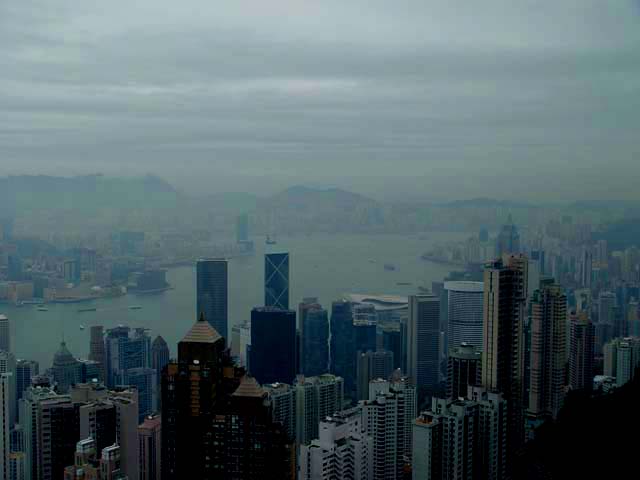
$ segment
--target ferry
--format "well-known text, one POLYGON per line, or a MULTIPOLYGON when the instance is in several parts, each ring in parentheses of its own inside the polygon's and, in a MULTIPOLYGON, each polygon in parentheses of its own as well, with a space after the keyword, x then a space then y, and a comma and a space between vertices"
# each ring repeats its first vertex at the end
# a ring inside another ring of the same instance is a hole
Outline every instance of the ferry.
POLYGON ((131 306, 127 307, 131 310, 138 310, 142 309, 142 306, 136 305, 131 306))
POLYGON ((394 271, 396 270, 396 266, 392 264, 387 264, 389 263, 385 264, 384 265, 384 269, 387 271, 394 271))
POLYGON ((265 242, 266 245, 273 245, 277 244, 276 240, 273 239, 269 236, 267 236, 265 242))
POLYGON ((48 309, 44 307, 39 307, 38 306, 37 311, 42 312, 48 312, 48 309))
POLYGON ((397 284, 395 285, 402 286, 409 286, 414 285, 410 282, 397 282, 397 284))
POLYGON ((78 309, 77 311, 78 313, 87 312, 93 312, 97 311, 97 309, 96 307, 92 307, 90 308, 86 308, 78 309))
POLYGON ((81 324, 80 327, 79 325, 80 330, 84 330, 86 327, 85 326, 81 324))

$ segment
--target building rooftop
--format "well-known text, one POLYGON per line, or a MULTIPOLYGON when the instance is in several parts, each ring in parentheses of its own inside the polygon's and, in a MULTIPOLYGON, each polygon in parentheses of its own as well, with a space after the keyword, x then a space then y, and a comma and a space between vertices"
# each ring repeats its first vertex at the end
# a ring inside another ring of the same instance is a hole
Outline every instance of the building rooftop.
POLYGON ((238 397, 244 397, 263 398, 266 394, 265 390, 262 388, 254 378, 248 375, 242 377, 239 387, 236 390, 231 396, 238 397))
POLYGON ((199 320, 196 322, 181 341, 181 342, 196 343, 215 343, 223 337, 206 321, 203 313, 201 313, 199 320))

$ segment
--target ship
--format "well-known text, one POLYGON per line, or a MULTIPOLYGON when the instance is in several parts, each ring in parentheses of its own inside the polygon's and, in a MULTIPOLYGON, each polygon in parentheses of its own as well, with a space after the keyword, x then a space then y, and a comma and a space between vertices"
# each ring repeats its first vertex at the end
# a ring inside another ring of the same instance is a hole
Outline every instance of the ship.
POLYGON ((85 326, 81 324, 80 327, 79 325, 80 330, 84 330, 86 327, 85 326))
POLYGON ((388 264, 384 264, 384 269, 387 271, 394 271, 396 270, 396 266, 392 264, 386 263, 388 264))
POLYGON ((80 313, 85 312, 93 312, 97 311, 97 308, 95 307, 91 307, 93 308, 85 308, 79 309, 76 311, 80 313))
POLYGON ((268 234, 265 241, 266 246, 267 245, 273 245, 277 244, 276 240, 272 239, 268 234))
POLYGON ((142 306, 136 305, 131 306, 127 307, 131 310, 138 310, 142 309, 142 306))
POLYGON ((48 309, 44 307, 39 307, 38 306, 37 311, 42 312, 48 312, 48 309))
POLYGON ((395 285, 402 286, 409 286, 414 285, 410 282, 397 282, 397 284, 395 285))

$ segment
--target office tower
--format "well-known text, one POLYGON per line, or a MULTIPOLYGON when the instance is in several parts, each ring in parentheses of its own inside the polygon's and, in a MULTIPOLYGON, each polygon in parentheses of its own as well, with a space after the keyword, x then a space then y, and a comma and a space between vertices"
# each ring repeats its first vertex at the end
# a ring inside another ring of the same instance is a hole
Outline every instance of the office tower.
POLYGON ((282 383, 267 384, 263 387, 267 394, 272 407, 271 409, 273 421, 281 425, 287 436, 290 442, 294 442, 296 437, 296 389, 290 385, 282 383))
POLYGON ((265 307, 273 307, 284 310, 289 310, 289 253, 272 253, 265 255, 265 307))
POLYGON ((556 418, 564 400, 567 335, 567 297, 561 286, 549 280, 544 282, 541 289, 535 292, 531 301, 531 314, 530 379, 528 413, 537 419, 556 418))
POLYGON ((16 404, 23 396, 24 391, 31 386, 31 379, 39 374, 39 364, 35 361, 18 359, 16 365, 16 404))
POLYGON ((524 438, 523 400, 524 390, 524 326, 527 284, 527 274, 528 262, 525 256, 510 256, 505 260, 497 260, 486 265, 484 272, 484 298, 483 302, 484 316, 482 367, 482 386, 490 392, 501 393, 508 403, 509 421, 509 448, 517 449, 524 438))
POLYGON ((152 367, 156 372, 158 380, 161 378, 163 368, 169 363, 170 359, 170 353, 168 345, 162 336, 157 336, 152 345, 152 367))
POLYGON ((9 319, 6 315, 0 314, 0 351, 4 351, 11 352, 11 340, 10 323, 9 319))
POLYGON ((391 382, 384 380, 375 380, 370 383, 370 391, 369 400, 359 402, 363 415, 363 425, 367 434, 373 437, 374 450, 373 454, 374 463, 373 480, 402 479, 406 461, 410 462, 412 451, 411 425, 416 416, 415 389, 406 378, 396 378, 391 382))
POLYGON ((463 343, 474 346, 477 350, 481 352, 483 343, 482 339, 483 331, 483 282, 459 281, 445 282, 444 287, 448 295, 448 348, 456 347, 463 343))
POLYGON ((138 431, 139 473, 139 480, 161 480, 161 418, 156 415, 147 417, 142 424, 138 426, 138 431))
POLYGON ((105 352, 104 329, 102 325, 90 326, 90 339, 89 360, 96 361, 100 365, 102 372, 101 377, 103 381, 107 382, 107 376, 105 352))
POLYGON ((304 318, 300 320, 303 326, 301 330, 302 340, 302 371, 305 376, 317 376, 328 372, 329 366, 329 324, 327 311, 318 306, 318 308, 314 308, 304 311, 304 318))
POLYGON ((239 351, 238 366, 248 368, 250 351, 251 341, 251 321, 244 321, 239 327, 240 332, 239 345, 239 351))
POLYGON ((127 370, 127 380, 126 385, 133 387, 137 390, 138 396, 138 419, 137 423, 141 423, 147 415, 157 412, 158 407, 156 371, 151 368, 135 368, 127 370))
POLYGON ((512 217, 510 214, 507 221, 507 224, 503 225, 496 239, 496 256, 501 257, 504 255, 512 255, 519 254, 521 250, 520 241, 520 237, 517 228, 513 223, 512 217))
POLYGON ((94 381, 101 382, 105 381, 102 375, 103 371, 102 366, 97 362, 91 360, 83 359, 77 359, 80 364, 81 368, 81 378, 80 382, 84 383, 94 381))
POLYGON ((216 408, 226 399, 226 393, 238 383, 230 358, 225 353, 225 341, 204 317, 205 313, 201 313, 200 318, 178 344, 178 360, 168 364, 162 379, 162 454, 162 477, 167 480, 180 478, 187 470, 195 478, 206 478, 214 475, 216 466, 206 459, 211 457, 215 446, 209 438, 216 408), (223 373, 223 368, 227 368, 231 372, 223 373))
POLYGON ((9 475, 8 480, 29 480, 29 477, 27 477, 25 467, 25 456, 24 452, 20 451, 14 451, 9 454, 8 459, 8 465, 9 475))
POLYGON ((580 390, 591 391, 593 386, 595 346, 595 328, 585 311, 577 315, 572 315, 570 319, 569 376, 569 385, 572 390, 580 390))
POLYGON ((249 241, 249 217, 247 213, 243 213, 237 217, 236 224, 236 241, 238 244, 249 241))
POLYGON ((354 320, 353 327, 355 348, 356 352, 376 351, 377 347, 377 329, 375 321, 358 321, 354 320))
POLYGON ((251 310, 251 328, 250 371, 259 383, 265 384, 279 382, 292 383, 296 376, 295 366, 296 316, 295 311, 283 310, 272 307, 262 307, 251 310))
POLYGON ((128 370, 136 368, 151 368, 151 339, 146 330, 142 328, 137 328, 133 329, 123 325, 107 330, 105 342, 106 350, 107 378, 106 385, 112 388, 118 385, 128 385, 128 370))
POLYGON ((601 291, 598 298, 598 314, 597 333, 599 345, 601 347, 615 336, 623 334, 621 332, 616 332, 616 297, 613 292, 605 291, 601 291))
POLYGON ((313 440, 318 438, 318 427, 320 421, 342 410, 344 401, 344 383, 343 378, 328 374, 315 377, 308 377, 298 376, 295 386, 296 410, 296 440, 298 444, 306 444, 313 440))
POLYGON ((475 346, 467 344, 462 344, 449 350, 447 376, 447 398, 451 399, 466 398, 469 387, 479 386, 481 382, 481 354, 475 346))
POLYGON ((635 337, 640 337, 640 305, 637 300, 634 298, 629 301, 627 308, 627 314, 626 318, 627 324, 626 329, 628 336, 635 337))
POLYGON ((636 369, 640 364, 640 338, 634 337, 629 337, 625 338, 617 338, 612 340, 604 346, 604 375, 616 378, 616 385, 621 386, 633 379, 636 369))
POLYGON ((10 410, 14 399, 11 390, 13 383, 13 373, 0 373, 0 463, 0 478, 7 479, 9 476, 9 467, 8 463, 11 443, 10 433, 13 423, 10 417, 10 410))
POLYGON ((407 328, 407 375, 413 379, 418 390, 419 403, 422 404, 427 397, 438 392, 440 380, 440 302, 437 296, 430 295, 414 295, 409 297, 409 316, 407 328))
POLYGON ((378 379, 388 380, 394 370, 393 365, 393 353, 389 351, 383 350, 358 352, 357 363, 357 400, 367 400, 369 393, 369 384, 371 380, 378 379))
POLYGON ((345 395, 350 398, 354 398, 355 394, 356 361, 355 334, 353 326, 353 319, 351 305, 349 302, 343 300, 332 303, 332 308, 330 328, 331 332, 330 343, 330 372, 335 375, 343 378, 345 385, 345 395))
POLYGON ((24 393, 23 397, 20 401, 20 425, 23 431, 25 460, 25 467, 26 477, 32 479, 40 479, 39 444, 39 433, 38 429, 39 411, 39 406, 41 401, 48 398, 55 398, 59 396, 51 389, 47 387, 29 387, 24 393))
POLYGON ((228 339, 228 262, 224 259, 202 259, 197 262, 197 314, 199 318, 203 313, 205 318, 211 325, 224 339, 228 339))
POLYGON ((393 369, 402 369, 403 348, 402 333, 400 324, 395 325, 386 325, 380 327, 381 333, 382 348, 393 353, 394 362, 393 369))
POLYGON ((7 390, 10 400, 8 412, 8 416, 10 427, 13 427, 17 420, 17 364, 15 356, 11 353, 7 351, 0 351, 0 374, 10 374, 7 380, 8 383, 7 390))
POLYGON ((301 368, 301 372, 304 373, 304 359, 306 354, 304 350, 305 334, 305 325, 307 313, 312 310, 322 309, 322 306, 318 302, 317 297, 305 297, 298 305, 298 327, 302 340, 300 348, 301 368))
POLYGON ((593 256, 590 248, 585 246, 582 250, 579 267, 579 282, 582 287, 587 288, 591 288, 592 275, 593 267, 593 256))
POLYGON ((293 480, 295 476, 295 448, 280 423, 273 423, 272 406, 268 400, 266 391, 260 387, 253 377, 244 376, 236 390, 231 394, 227 414, 223 416, 216 416, 214 422, 213 437, 222 438, 226 449, 216 451, 212 458, 214 464, 226 477, 250 480, 254 479, 293 480))
POLYGON ((362 422, 362 412, 360 406, 340 412, 321 422, 319 428, 319 438, 301 446, 300 455, 300 467, 299 472, 301 480, 329 480, 333 479, 356 480, 365 480, 373 478, 373 452, 374 446, 372 437, 364 432, 362 422))
POLYGON ((57 391, 60 393, 67 393, 70 387, 75 384, 81 382, 82 378, 82 365, 71 353, 66 346, 66 343, 63 341, 54 356, 52 370, 53 378, 57 385, 57 391))

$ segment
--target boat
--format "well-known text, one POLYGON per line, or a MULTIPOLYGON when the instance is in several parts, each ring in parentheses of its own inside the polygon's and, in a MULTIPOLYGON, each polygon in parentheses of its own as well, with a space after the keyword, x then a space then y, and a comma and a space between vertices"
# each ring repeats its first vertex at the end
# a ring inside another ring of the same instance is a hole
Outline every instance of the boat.
POLYGON ((80 313, 85 312, 93 312, 97 311, 97 308, 93 307, 91 308, 84 308, 76 310, 80 313))
POLYGON ((423 286, 418 286, 418 291, 423 294, 429 294, 431 293, 429 289, 423 286))
POLYGON ((80 330, 84 330, 85 328, 85 326, 81 324, 79 327, 80 327, 80 330))
POLYGON ((374 259, 369 259, 369 263, 370 263, 374 264, 378 262, 374 259))
POLYGON ((44 312, 48 312, 48 309, 43 307, 39 307, 38 306, 37 311, 44 312))
POLYGON ((414 285, 410 282, 397 282, 397 284, 395 285, 402 286, 409 286, 414 285))
POLYGON ((142 306, 136 305, 131 306, 127 307, 131 310, 138 310, 142 309, 142 306))
POLYGON ((385 264, 384 265, 384 269, 387 271, 394 271, 396 270, 396 266, 392 264, 387 264, 389 263, 385 264))
POLYGON ((273 245, 277 244, 276 240, 272 239, 271 237, 267 235, 265 242, 266 245, 273 245))

